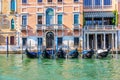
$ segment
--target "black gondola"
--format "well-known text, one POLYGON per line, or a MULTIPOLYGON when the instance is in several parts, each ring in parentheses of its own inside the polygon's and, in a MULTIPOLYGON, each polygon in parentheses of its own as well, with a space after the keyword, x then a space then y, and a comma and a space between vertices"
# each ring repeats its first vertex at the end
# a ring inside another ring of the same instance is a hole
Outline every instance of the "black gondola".
POLYGON ((107 57, 110 52, 111 49, 109 48, 105 50, 101 49, 97 50, 97 58, 103 58, 107 57))
POLYGON ((90 50, 84 50, 82 53, 82 58, 92 58, 93 54, 94 54, 94 50, 92 49, 90 50))
POLYGON ((56 54, 57 58, 64 58, 64 60, 66 56, 66 52, 62 50, 64 49, 60 48, 56 54))
POLYGON ((38 53, 36 52, 29 52, 27 48, 25 51, 28 58, 37 58, 38 57, 38 53))
POLYGON ((68 54, 68 58, 78 58, 79 54, 78 50, 77 49, 70 51, 68 54))
POLYGON ((44 58, 49 58, 47 59, 54 58, 54 55, 55 51, 53 50, 47 50, 45 49, 42 54, 43 59, 44 58))

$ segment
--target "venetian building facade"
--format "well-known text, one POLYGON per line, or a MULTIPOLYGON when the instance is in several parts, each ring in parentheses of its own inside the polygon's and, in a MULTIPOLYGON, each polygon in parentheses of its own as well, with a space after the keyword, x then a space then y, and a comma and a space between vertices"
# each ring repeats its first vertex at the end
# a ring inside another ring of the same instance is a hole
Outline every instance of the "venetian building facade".
POLYGON ((84 0, 84 32, 83 30, 84 34, 83 33, 84 39, 83 37, 84 41, 83 40, 84 47, 82 48, 86 49, 90 49, 92 48, 96 50, 99 49, 105 49, 110 47, 114 50, 115 49, 117 49, 117 17, 116 17, 117 15, 116 0, 84 0))
POLYGON ((34 50, 36 50, 39 46, 41 49, 45 48, 52 49, 56 49, 56 47, 64 46, 66 48, 70 47, 70 49, 74 49, 76 47, 80 46, 80 44, 82 36, 83 17, 83 1, 81 0, 21 0, 18 5, 19 7, 19 30, 21 31, 20 38, 20 45, 23 45, 23 47, 30 47, 34 50))
POLYGON ((120 50, 120 0, 117 0, 117 4, 118 2, 117 6, 118 16, 118 43, 119 41, 118 47, 120 50))
POLYGON ((7 36, 8 38, 9 51, 11 51, 15 50, 16 47, 18 47, 18 41, 17 26, 17 16, 16 18, 17 14, 17 0, 0 0, 0 50, 5 51, 6 51, 7 40, 7 36))

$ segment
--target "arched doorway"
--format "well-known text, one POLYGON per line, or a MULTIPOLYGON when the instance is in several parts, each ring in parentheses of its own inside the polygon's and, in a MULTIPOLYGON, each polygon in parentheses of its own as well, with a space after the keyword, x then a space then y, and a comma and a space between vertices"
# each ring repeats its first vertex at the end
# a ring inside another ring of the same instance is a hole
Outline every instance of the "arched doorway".
POLYGON ((46 35, 46 48, 53 48, 54 44, 54 33, 52 32, 48 32, 46 35))

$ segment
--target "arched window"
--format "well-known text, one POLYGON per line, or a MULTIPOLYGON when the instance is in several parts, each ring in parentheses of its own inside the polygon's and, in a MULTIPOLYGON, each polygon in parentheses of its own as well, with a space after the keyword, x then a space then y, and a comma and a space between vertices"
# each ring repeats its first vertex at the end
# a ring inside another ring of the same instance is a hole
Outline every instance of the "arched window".
POLYGON ((14 19, 12 19, 11 22, 11 29, 13 30, 15 28, 14 19))
POLYGON ((11 0, 11 11, 15 11, 16 7, 16 3, 15 0, 11 0))
POLYGON ((48 8, 46 11, 46 25, 49 26, 53 24, 54 20, 54 12, 52 8, 48 8))

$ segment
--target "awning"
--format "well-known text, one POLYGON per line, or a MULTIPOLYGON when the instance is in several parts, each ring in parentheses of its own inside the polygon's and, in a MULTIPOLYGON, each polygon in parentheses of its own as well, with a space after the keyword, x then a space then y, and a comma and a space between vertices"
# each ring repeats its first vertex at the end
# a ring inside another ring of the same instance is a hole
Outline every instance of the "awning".
POLYGON ((84 15, 85 18, 89 17, 87 18, 95 17, 99 17, 97 18, 104 17, 114 17, 114 16, 113 12, 85 12, 84 15))

